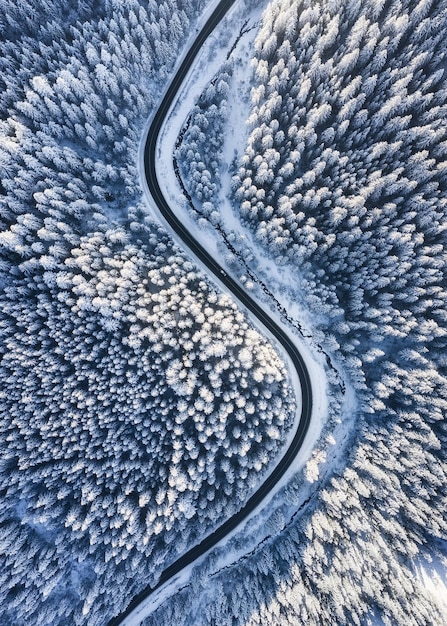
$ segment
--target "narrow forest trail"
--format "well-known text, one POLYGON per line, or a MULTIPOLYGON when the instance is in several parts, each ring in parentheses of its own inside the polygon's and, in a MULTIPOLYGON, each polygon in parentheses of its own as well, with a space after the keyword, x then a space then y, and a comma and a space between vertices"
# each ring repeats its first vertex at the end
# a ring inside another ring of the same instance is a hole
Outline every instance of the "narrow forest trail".
POLYGON ((274 469, 261 486, 249 499, 241 510, 225 522, 211 534, 164 570, 157 585, 153 587, 147 587, 133 599, 125 611, 111 620, 109 626, 133 626, 140 623, 151 611, 150 606, 145 610, 146 601, 183 570, 215 546, 245 520, 254 511, 277 484, 293 463, 302 446, 311 421, 313 401, 310 376, 305 362, 292 337, 243 289, 205 249, 184 226, 169 205, 161 189, 156 172, 156 154, 159 137, 166 119, 185 79, 204 42, 234 4, 236 0, 221 0, 197 36, 173 78, 153 119, 147 132, 144 150, 144 172, 151 197, 164 221, 186 248, 219 282, 229 289, 245 310, 280 343, 290 358, 299 378, 301 389, 301 413, 293 439, 274 469))

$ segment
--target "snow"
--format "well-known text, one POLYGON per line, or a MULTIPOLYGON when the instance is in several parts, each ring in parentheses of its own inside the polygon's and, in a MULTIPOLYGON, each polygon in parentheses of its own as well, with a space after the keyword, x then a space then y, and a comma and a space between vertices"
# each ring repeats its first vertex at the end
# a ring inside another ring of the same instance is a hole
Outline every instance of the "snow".
MULTIPOLYGON (((257 7, 249 9, 241 2, 236 3, 228 15, 206 42, 189 73, 173 106, 162 130, 157 149, 157 175, 163 192, 184 223, 208 252, 225 264, 222 258, 223 243, 210 225, 202 229, 188 212, 173 169, 172 156, 176 140, 182 126, 197 98, 225 60, 243 22, 249 17, 251 26, 258 22, 267 3, 263 1, 257 7)), ((247 541, 241 549, 227 549, 229 541, 245 528, 250 550, 269 534, 265 524, 272 510, 272 503, 278 493, 307 462, 320 436, 328 414, 327 381, 323 355, 317 353, 311 341, 305 341, 299 332, 283 321, 276 307, 265 299, 255 299, 294 339, 306 363, 311 380, 314 401, 311 423, 301 450, 293 465, 259 507, 236 529, 211 550, 215 559, 212 568, 214 572, 226 567, 247 553, 247 541)), ((240 104, 231 110, 231 126, 227 129, 224 156, 227 164, 234 158, 234 149, 242 153, 247 133, 245 122, 248 116, 249 103, 237 96, 246 91, 252 70, 248 61, 257 29, 254 28, 241 39, 236 50, 239 59, 244 58, 244 62, 235 64, 231 98, 240 104)), ((237 233, 256 253, 262 279, 272 289, 272 285, 290 285, 291 278, 288 270, 278 267, 259 250, 242 229, 226 197, 225 190, 229 189, 230 177, 228 171, 223 171, 219 207, 225 231, 237 233)), ((174 593, 189 584, 193 569, 204 562, 209 554, 207 553, 177 575, 148 598, 122 622, 123 626, 136 626, 174 593)), ((311 325, 306 312, 295 300, 275 291, 275 297, 302 326, 311 325)), ((288 366, 293 389, 300 390, 298 375, 278 343, 247 311, 247 315, 260 332, 269 338, 288 366)), ((143 168, 144 140, 140 146, 139 163, 140 178, 154 217, 160 219, 148 191, 143 168)), ((347 389, 344 412, 353 413, 355 409, 354 391, 347 389)), ((338 444, 347 439, 348 426, 343 422, 336 435, 338 444)), ((218 2, 212 2, 201 19, 199 26, 205 21, 218 2)), ((298 419, 284 446, 288 447, 298 424, 298 419)), ((303 490, 302 499, 303 503, 311 490, 309 481, 307 491, 303 490)), ((171 235, 183 249, 183 244, 176 235, 171 235)), ((196 260, 197 265, 208 275, 208 270, 196 260)), ((226 271, 237 279, 232 269, 226 271)), ((185 49, 191 44, 192 34, 185 49)), ((228 291, 222 283, 221 290, 228 291)), ((301 393, 297 393, 298 405, 301 393)), ((300 416, 300 405, 296 414, 300 416)))
MULTIPOLYGON (((445 622, 447 625, 447 569, 446 562, 442 563, 438 557, 433 557, 431 563, 424 563, 420 565, 417 571, 418 578, 424 587, 432 597, 435 605, 439 606, 445 618, 445 622)), ((441 541, 440 546, 441 551, 445 556, 447 553, 447 541, 441 541)))

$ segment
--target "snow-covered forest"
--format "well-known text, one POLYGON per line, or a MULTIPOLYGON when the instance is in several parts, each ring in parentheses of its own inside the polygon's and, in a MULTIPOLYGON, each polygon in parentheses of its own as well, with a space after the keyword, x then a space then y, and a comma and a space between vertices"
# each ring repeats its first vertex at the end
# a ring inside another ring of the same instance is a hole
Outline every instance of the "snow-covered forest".
POLYGON ((284 365, 270 343, 254 330, 229 295, 217 291, 153 220, 143 201, 137 169, 138 147, 145 122, 159 98, 191 27, 203 8, 203 2, 136 0, 82 2, 2 1, 0 15, 0 189, 1 195, 0 274, 0 374, 1 480, 0 623, 5 626, 103 625, 125 608, 136 593, 156 580, 166 566, 242 506, 277 456, 294 419, 296 403, 284 365))
POLYGON ((213 200, 220 182, 220 169, 222 165, 221 151, 223 142, 223 135, 227 114, 227 101, 232 71, 232 62, 227 62, 218 72, 201 95, 186 122, 178 139, 175 157, 182 180, 189 192, 197 201, 197 213, 210 218, 214 209, 213 200))
MULTIPOLYGON (((6 626, 104 626, 179 556, 235 512, 262 481, 290 433, 297 405, 284 362, 271 344, 254 329, 229 295, 219 291, 156 223, 143 197, 137 168, 139 144, 147 118, 156 107, 184 45, 208 3, 204 0, 21 0, 0 0, 0 493, 0 623, 6 626)), ((308 313, 309 327, 355 394, 358 411, 327 423, 310 462, 278 495, 263 527, 265 541, 219 571, 215 554, 196 567, 187 586, 166 601, 145 621, 146 626, 294 626, 345 625, 437 626, 447 621, 446 609, 424 581, 447 571, 446 357, 447 91, 447 0, 276 0, 268 4, 252 52, 250 107, 244 149, 232 165, 223 161, 222 145, 237 103, 228 85, 244 60, 226 60, 186 120, 175 154, 179 174, 199 213, 215 224, 222 205, 216 199, 226 165, 232 167, 231 203, 247 239, 294 281, 287 290, 308 313)), ((249 540, 240 533, 231 539, 228 550, 242 553, 249 540)), ((329 415, 340 417, 341 399, 329 398, 329 415)))
MULTIPOLYGON (((446 416, 447 402, 446 355, 447 91, 447 3, 443 0, 276 0, 267 7, 255 44, 246 147, 234 170, 232 195, 234 210, 258 247, 296 279, 292 290, 313 315, 314 331, 325 334, 327 349, 347 374, 347 383, 354 387, 359 405, 343 462, 325 469, 304 514, 280 521, 270 539, 245 559, 208 578, 198 572, 191 588, 160 608, 145 624, 203 625, 208 624, 256 625, 343 624, 437 625, 447 622, 446 608, 421 579, 421 569, 436 578, 436 571, 447 572, 446 416)), ((287 494, 296 503, 309 480, 298 478, 287 494)))

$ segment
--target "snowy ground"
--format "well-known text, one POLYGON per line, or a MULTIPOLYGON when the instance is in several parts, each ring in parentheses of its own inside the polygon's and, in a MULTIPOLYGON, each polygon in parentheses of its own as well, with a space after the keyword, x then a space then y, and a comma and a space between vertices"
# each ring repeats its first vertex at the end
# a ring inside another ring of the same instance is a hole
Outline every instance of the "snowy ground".
POLYGON ((447 624, 447 569, 445 560, 447 557, 447 541, 440 541, 439 546, 440 552, 445 556, 444 564, 439 557, 434 557, 431 563, 422 563, 417 570, 417 577, 427 590, 432 594, 436 602, 443 608, 445 619, 445 624, 447 624))

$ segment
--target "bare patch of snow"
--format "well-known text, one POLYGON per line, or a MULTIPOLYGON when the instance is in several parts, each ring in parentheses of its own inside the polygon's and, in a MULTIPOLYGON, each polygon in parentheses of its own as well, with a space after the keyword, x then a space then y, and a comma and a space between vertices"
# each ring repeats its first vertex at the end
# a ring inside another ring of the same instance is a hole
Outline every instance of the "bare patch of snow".
MULTIPOLYGON (((433 598, 433 603, 440 608, 441 612, 445 618, 445 622, 447 625, 447 558, 442 562, 441 558, 433 557, 432 562, 421 564, 417 571, 418 578, 423 586, 433 598)), ((447 541, 440 542, 441 548, 441 552, 447 556, 447 541)))

